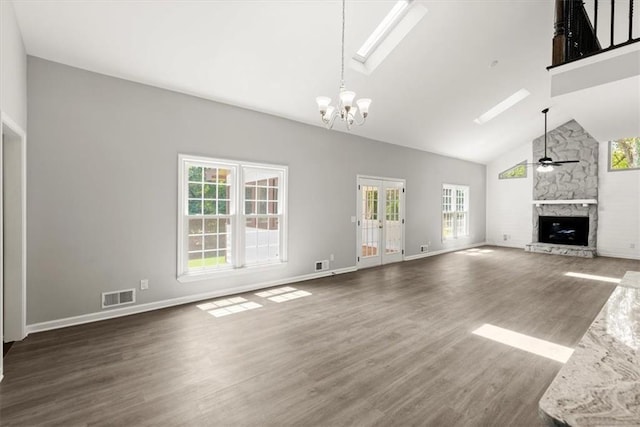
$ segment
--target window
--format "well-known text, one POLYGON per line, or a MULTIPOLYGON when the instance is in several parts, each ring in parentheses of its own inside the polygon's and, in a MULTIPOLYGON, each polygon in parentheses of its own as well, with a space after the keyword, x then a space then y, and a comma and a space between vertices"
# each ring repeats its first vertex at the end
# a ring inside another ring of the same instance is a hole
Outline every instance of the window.
POLYGON ((611 171, 635 169, 640 169, 640 137, 633 138, 625 138, 609 142, 609 170, 611 171))
POLYGON ((500 179, 527 178, 527 171, 526 160, 525 160, 510 168, 498 174, 498 178, 500 179))
POLYGON ((468 236, 469 232, 468 221, 469 187, 463 186, 444 184, 442 194, 442 232, 443 240, 451 239, 468 236))
POLYGON ((180 166, 179 177, 180 181, 178 267, 179 276, 200 275, 208 273, 286 261, 285 244, 286 240, 285 215, 286 167, 236 162, 181 155, 179 159, 180 166))

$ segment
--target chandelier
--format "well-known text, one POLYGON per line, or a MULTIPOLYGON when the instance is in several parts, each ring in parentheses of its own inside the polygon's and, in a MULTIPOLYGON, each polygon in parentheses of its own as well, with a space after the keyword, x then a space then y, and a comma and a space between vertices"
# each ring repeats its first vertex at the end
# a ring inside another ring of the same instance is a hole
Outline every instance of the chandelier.
POLYGON ((322 121, 328 129, 332 128, 337 118, 344 122, 349 131, 353 125, 359 126, 364 124, 368 115, 369 107, 372 99, 362 98, 355 101, 356 106, 353 105, 356 96, 355 92, 346 90, 344 78, 344 47, 345 25, 345 0, 342 0, 342 52, 341 75, 341 82, 339 92, 339 97, 337 107, 331 106, 331 98, 324 96, 318 96, 316 100, 322 121))

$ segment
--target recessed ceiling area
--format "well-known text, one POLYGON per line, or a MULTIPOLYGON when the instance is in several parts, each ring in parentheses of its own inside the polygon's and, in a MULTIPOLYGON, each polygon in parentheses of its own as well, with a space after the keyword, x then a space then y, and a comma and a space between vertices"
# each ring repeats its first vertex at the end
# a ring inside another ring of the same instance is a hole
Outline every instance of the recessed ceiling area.
MULTIPOLYGON (((225 1, 59 1, 13 0, 27 54, 92 71, 198 96, 322 127, 315 101, 316 95, 337 93, 340 80, 341 2, 225 1)), ((540 110, 551 105, 550 129, 571 119, 561 108, 554 109, 550 97, 550 79, 546 67, 550 65, 553 28, 553 2, 541 1, 414 1, 409 5, 425 7, 428 12, 369 76, 345 67, 345 79, 349 89, 373 99, 367 124, 350 132, 368 138, 486 164, 505 151, 541 136, 540 110), (526 88, 532 94, 483 126, 473 120, 521 88, 526 88)), ((345 57, 351 58, 392 8, 396 1, 346 1, 345 57)), ((347 131, 336 125, 333 131, 347 131)))

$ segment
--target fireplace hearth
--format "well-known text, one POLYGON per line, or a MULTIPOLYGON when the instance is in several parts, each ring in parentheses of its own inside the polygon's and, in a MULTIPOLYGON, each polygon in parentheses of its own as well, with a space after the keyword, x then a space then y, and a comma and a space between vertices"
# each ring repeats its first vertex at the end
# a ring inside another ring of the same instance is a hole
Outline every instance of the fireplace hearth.
POLYGON ((542 243, 565 245, 584 246, 588 246, 589 228, 589 216, 539 216, 539 232, 538 241, 542 243))

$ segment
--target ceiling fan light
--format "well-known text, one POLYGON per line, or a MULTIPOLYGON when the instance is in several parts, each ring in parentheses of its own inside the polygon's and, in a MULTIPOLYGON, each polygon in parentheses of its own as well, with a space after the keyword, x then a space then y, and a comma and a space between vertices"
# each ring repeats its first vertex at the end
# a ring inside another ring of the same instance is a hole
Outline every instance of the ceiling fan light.
POLYGON ((553 166, 548 164, 541 164, 536 168, 537 172, 541 173, 545 173, 550 172, 554 170, 553 166))

